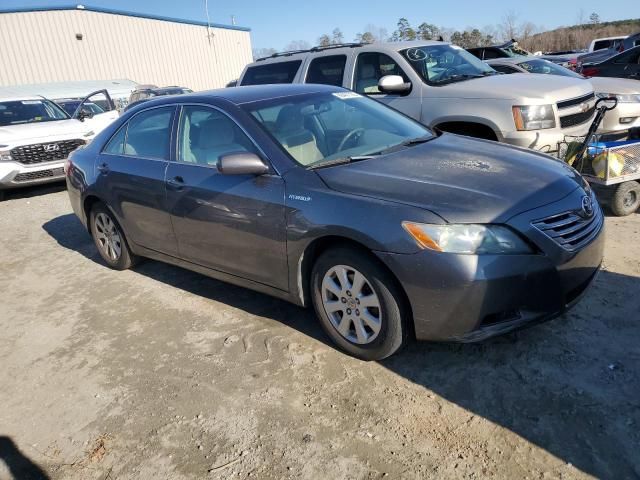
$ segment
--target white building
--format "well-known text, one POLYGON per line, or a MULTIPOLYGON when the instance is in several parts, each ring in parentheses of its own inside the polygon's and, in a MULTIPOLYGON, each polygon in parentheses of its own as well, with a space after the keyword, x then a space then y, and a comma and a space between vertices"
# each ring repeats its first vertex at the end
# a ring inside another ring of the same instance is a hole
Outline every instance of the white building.
POLYGON ((138 83, 162 86, 177 85, 199 90, 223 87, 231 80, 237 79, 246 64, 252 61, 250 30, 244 27, 220 25, 77 5, 79 6, 33 8, 0 10, 0 86, 8 86, 56 82, 114 79, 129 79, 138 83))

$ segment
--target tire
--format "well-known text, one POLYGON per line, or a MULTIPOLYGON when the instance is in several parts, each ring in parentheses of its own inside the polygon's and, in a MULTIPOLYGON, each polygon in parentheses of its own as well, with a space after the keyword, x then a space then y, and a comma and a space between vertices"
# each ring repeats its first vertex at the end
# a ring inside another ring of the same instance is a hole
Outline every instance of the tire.
POLYGON ((394 279, 381 265, 378 260, 367 253, 353 248, 342 247, 325 251, 315 262, 311 276, 311 295, 316 313, 324 330, 337 346, 352 356, 365 360, 381 360, 395 353, 406 343, 408 335, 408 318, 404 298, 394 279))
POLYGON ((113 215, 103 203, 97 203, 92 206, 90 214, 90 230, 96 246, 100 255, 110 268, 117 270, 127 270, 137 262, 137 257, 131 252, 122 229, 113 215))
POLYGON ((611 200, 610 207, 613 213, 618 216, 627 216, 637 211, 640 206, 640 183, 636 181, 629 181, 623 183, 618 186, 611 200))

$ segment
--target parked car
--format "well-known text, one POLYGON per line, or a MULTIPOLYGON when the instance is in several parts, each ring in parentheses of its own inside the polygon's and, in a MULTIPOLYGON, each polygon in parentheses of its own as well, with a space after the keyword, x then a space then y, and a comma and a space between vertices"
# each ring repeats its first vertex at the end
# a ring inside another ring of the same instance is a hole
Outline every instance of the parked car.
POLYGON ((420 340, 475 341, 550 319, 575 304, 589 286, 601 264, 603 252, 603 215, 588 184, 569 166, 543 154, 486 141, 445 134, 438 137, 421 124, 358 93, 327 85, 271 85, 228 89, 149 100, 126 113, 85 148, 74 152, 67 163, 67 185, 72 208, 90 233, 105 263, 115 269, 127 269, 141 256, 157 259, 306 306, 313 305, 326 333, 340 348, 362 359, 380 359, 395 353, 413 333, 420 340))
POLYGON ((624 52, 640 46, 640 33, 638 33, 624 38, 623 40, 616 40, 610 48, 596 51, 578 56, 576 60, 576 69, 579 71, 585 67, 604 62, 624 52))
POLYGON ((72 151, 85 144, 95 135, 89 122, 82 122, 77 117, 73 118, 55 103, 42 97, 31 97, 0 97, 0 198, 4 197, 5 190, 36 184, 64 180, 63 164, 65 160, 72 151))
POLYGON ((597 133, 602 134, 616 132, 624 132, 631 128, 640 127, 640 82, 633 80, 620 78, 594 77, 587 79, 582 75, 548 61, 539 57, 519 57, 492 60, 487 62, 494 69, 504 74, 521 73, 545 74, 565 76, 589 81, 593 87, 597 97, 604 98, 617 97, 617 105, 614 110, 607 112, 597 133))
POLYGON ((602 61, 595 63, 586 64, 582 63, 576 71, 587 77, 609 77, 628 78, 636 80, 640 80, 640 46, 625 51, 602 61))
POLYGON ((125 111, 142 101, 159 96, 170 95, 178 95, 194 92, 190 89, 185 87, 172 86, 160 88, 152 85, 142 85, 142 86, 133 91, 129 99, 129 103, 125 109, 125 111))
POLYGON ((595 95, 589 84, 572 78, 536 76, 500 76, 489 66, 461 48, 444 42, 430 41, 415 41, 323 47, 317 47, 307 51, 282 53, 249 64, 244 70, 239 80, 239 86, 274 83, 310 83, 339 85, 376 99, 432 128, 537 149, 550 150, 567 135, 583 135, 594 117, 595 95))
POLYGON ((474 48, 469 48, 466 50, 481 60, 486 60, 498 58, 508 58, 516 56, 528 56, 530 53, 519 47, 517 42, 513 40, 500 45, 474 48))
POLYGON ((607 37, 599 38, 592 40, 588 48, 589 53, 600 50, 604 50, 614 48, 618 48, 620 45, 628 36, 615 36, 611 37, 607 37))

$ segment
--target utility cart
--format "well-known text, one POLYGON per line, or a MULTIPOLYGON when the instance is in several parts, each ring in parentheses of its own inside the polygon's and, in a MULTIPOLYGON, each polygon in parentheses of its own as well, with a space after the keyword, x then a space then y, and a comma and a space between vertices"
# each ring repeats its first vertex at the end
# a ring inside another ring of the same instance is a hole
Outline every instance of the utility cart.
POLYGON ((603 141, 602 137, 595 133, 607 111, 613 110, 617 105, 617 100, 612 98, 606 98, 597 100, 596 107, 597 113, 587 135, 583 137, 567 137, 558 146, 558 157, 572 166, 589 182, 601 202, 607 204, 615 215, 620 216, 629 215, 637 211, 640 206, 640 140, 614 141, 603 141))

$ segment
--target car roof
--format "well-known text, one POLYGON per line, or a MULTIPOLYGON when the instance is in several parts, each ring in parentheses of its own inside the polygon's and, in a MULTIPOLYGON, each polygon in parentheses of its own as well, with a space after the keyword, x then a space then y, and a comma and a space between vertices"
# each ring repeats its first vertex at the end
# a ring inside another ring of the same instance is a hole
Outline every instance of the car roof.
POLYGON ((0 96, 0 102, 17 101, 42 100, 45 98, 41 96, 27 95, 21 95, 19 96, 0 96))
POLYGON ((303 59, 310 55, 318 55, 326 52, 330 55, 338 55, 355 49, 359 51, 378 51, 382 52, 387 51, 399 51, 408 48, 412 48, 436 45, 449 45, 449 42, 442 42, 434 40, 414 40, 416 41, 388 42, 368 44, 347 44, 344 46, 338 46, 316 47, 306 50, 287 52, 280 52, 273 55, 259 59, 248 65, 250 66, 287 61, 303 59))
POLYGON ((219 99, 225 100, 237 105, 276 98, 280 98, 304 94, 334 92, 344 91, 344 88, 327 85, 313 84, 270 84, 268 85, 263 85, 232 87, 192 93, 181 95, 161 96, 150 99, 143 102, 135 102, 147 106, 178 103, 183 103, 191 101, 203 101, 219 99))

